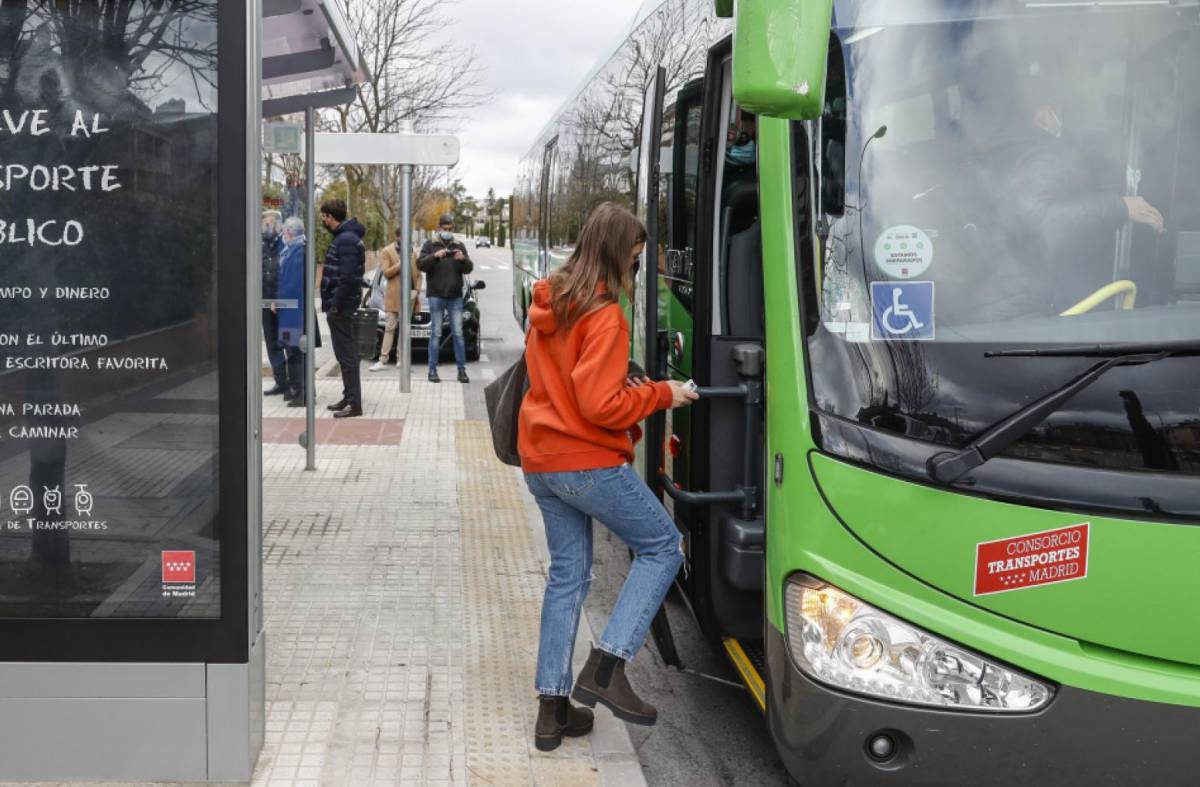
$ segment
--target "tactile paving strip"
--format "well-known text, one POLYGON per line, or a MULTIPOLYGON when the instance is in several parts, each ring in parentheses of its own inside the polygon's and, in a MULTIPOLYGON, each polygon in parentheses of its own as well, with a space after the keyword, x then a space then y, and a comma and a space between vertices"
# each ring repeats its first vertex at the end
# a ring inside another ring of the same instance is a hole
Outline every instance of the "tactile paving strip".
POLYGON ((500 785, 596 785, 599 781, 588 738, 567 738, 556 752, 542 754, 533 747, 532 733, 536 716, 534 675, 541 601, 546 580, 529 531, 528 517, 514 472, 495 458, 487 422, 464 421, 457 424, 463 581, 465 600, 465 653, 467 761, 472 783, 500 785))

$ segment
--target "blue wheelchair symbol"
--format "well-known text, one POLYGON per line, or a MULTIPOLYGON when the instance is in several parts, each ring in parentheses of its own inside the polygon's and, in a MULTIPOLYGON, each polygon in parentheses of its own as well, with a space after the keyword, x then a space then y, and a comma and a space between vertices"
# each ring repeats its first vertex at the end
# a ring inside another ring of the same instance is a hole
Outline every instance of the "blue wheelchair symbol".
POLYGON ((930 281, 900 282, 871 282, 872 323, 870 337, 874 340, 931 340, 935 337, 934 314, 934 283, 930 281))

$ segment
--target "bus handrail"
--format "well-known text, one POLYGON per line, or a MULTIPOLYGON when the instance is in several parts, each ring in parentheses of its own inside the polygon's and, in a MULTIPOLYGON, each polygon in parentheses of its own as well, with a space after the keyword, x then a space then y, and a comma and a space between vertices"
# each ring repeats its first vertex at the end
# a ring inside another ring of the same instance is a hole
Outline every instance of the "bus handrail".
POLYGON ((660 467, 658 471, 658 478, 667 494, 673 499, 682 503, 696 506, 729 503, 740 504, 742 518, 747 521, 753 519, 757 509, 758 488, 754 483, 754 461, 756 425, 763 399, 763 384, 761 380, 762 349, 754 345, 739 345, 734 351, 743 381, 733 386, 703 386, 695 389, 701 399, 742 399, 744 410, 744 459, 742 471, 742 481, 734 490, 720 491, 688 491, 683 489, 660 467))
POLYGON ((665 469, 660 469, 658 473, 659 480, 663 483, 664 491, 676 501, 691 505, 707 505, 725 503, 738 503, 753 506, 757 490, 740 486, 735 490, 719 492, 692 492, 683 489, 666 473, 665 469))

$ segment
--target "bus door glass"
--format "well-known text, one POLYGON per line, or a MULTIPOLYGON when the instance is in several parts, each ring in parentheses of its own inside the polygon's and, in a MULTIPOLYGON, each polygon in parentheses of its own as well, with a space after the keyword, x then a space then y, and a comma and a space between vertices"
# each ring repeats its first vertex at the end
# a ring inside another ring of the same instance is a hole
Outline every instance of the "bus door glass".
MULTIPOLYGON (((658 280, 658 331, 656 379, 689 380, 693 375, 693 313, 695 289, 695 264, 697 225, 697 206, 701 156, 702 81, 698 81, 684 88, 675 104, 664 111, 659 150, 660 170, 658 204, 659 241, 656 247, 658 280)), ((690 408, 665 413, 666 465, 671 477, 686 488, 689 483, 688 460, 691 426, 690 408)))
MULTIPOLYGON (((660 67, 645 94, 636 159, 638 163, 635 212, 647 227, 648 236, 640 267, 634 279, 634 293, 628 305, 629 324, 631 329, 630 344, 631 373, 652 373, 657 367, 655 348, 647 342, 647 336, 657 336, 657 317, 656 292, 648 286, 650 281, 657 283, 657 277, 652 278, 649 267, 655 264, 656 252, 663 229, 658 224, 659 140, 661 136, 665 71, 660 67)), ((640 471, 652 488, 657 488, 657 472, 661 463, 662 439, 662 418, 655 418, 649 422, 645 441, 638 446, 637 461, 640 471)))
POLYGON ((557 163, 557 137, 545 147, 540 176, 540 184, 538 189, 540 209, 538 267, 537 272, 539 279, 549 274, 549 250, 551 241, 550 236, 552 224, 551 191, 555 177, 554 171, 557 163))

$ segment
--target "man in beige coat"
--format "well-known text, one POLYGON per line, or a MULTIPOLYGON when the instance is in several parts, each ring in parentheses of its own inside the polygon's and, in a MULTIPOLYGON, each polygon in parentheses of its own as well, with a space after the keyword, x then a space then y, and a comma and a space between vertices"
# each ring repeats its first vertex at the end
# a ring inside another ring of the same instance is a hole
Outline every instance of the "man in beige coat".
MULTIPOLYGON (((387 317, 383 340, 378 361, 368 369, 373 372, 385 369, 398 332, 402 302, 400 297, 402 248, 398 229, 396 242, 377 252, 376 256, 382 267, 387 284, 384 307, 387 317)), ((416 255, 410 251, 410 271, 412 314, 418 307, 417 297, 422 281, 422 274, 416 263, 416 255)))

